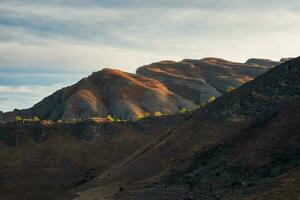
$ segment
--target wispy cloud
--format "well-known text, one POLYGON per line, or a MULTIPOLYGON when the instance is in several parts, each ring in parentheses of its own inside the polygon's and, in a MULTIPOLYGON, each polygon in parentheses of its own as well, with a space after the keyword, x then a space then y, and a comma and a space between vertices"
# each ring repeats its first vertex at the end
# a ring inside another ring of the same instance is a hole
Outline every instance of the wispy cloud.
POLYGON ((63 84, 52 84, 54 85, 42 86, 33 85, 31 86, 0 86, 0 100, 1 110, 4 111, 11 111, 12 109, 17 108, 22 109, 31 107, 33 105, 44 98, 46 96, 61 88, 63 84))
POLYGON ((94 70, 98 67, 117 66, 131 72, 138 66, 158 59, 181 59, 187 57, 215 56, 238 60, 244 60, 249 56, 264 57, 278 59, 282 56, 295 56, 299 51, 299 45, 291 46, 286 44, 295 44, 295 38, 300 32, 299 24, 300 20, 299 8, 300 2, 292 0, 288 3, 275 0, 263 1, 253 0, 231 1, 215 1, 199 0, 179 1, 175 0, 169 1, 117 1, 61 1, 57 0, 47 1, 0 1, 0 67, 18 67, 57 68, 66 67, 78 70, 94 70), (273 51, 269 51, 272 47, 273 51))

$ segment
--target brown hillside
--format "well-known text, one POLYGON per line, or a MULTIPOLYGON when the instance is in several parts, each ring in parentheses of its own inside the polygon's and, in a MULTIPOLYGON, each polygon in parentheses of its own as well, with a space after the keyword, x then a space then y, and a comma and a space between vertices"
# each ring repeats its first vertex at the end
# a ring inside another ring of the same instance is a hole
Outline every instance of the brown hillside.
POLYGON ((181 121, 183 116, 168 116, 170 117, 150 118, 144 119, 134 123, 130 122, 106 122, 102 119, 96 118, 78 123, 56 123, 44 121, 38 122, 24 122, 0 124, 0 192, 1 200, 52 200, 61 195, 63 195, 70 190, 79 186, 92 179, 121 160, 127 157, 159 135, 162 129, 166 130, 170 129, 181 121))
POLYGON ((277 63, 269 60, 257 59, 251 59, 246 63, 236 63, 216 58, 207 58, 200 60, 195 60, 187 59, 180 62, 164 61, 139 68, 137 71, 137 75, 111 69, 104 69, 95 73, 73 85, 57 91, 32 107, 32 108, 5 113, 3 117, 5 121, 14 121, 16 115, 20 115, 21 117, 30 118, 37 116, 42 119, 47 119, 56 120, 60 119, 68 121, 75 119, 87 119, 93 117, 106 117, 111 114, 113 117, 128 120, 135 120, 148 115, 152 115, 158 111, 163 114, 172 114, 177 113, 184 108, 187 109, 192 109, 208 101, 209 97, 214 96, 216 97, 227 92, 228 88, 237 87, 246 82, 263 73, 277 63))
POLYGON ((62 89, 49 96, 29 109, 23 110, 17 110, 6 114, 6 118, 10 120, 14 120, 14 116, 19 115, 26 117, 38 116, 42 119, 47 119, 56 120, 60 119, 64 120, 81 119, 86 119, 92 117, 106 117, 110 115, 117 118, 129 120, 134 120, 144 116, 146 113, 153 114, 158 111, 164 114, 173 114, 179 112, 182 108, 186 108, 190 109, 194 107, 193 103, 177 95, 170 91, 162 84, 158 81, 137 75, 123 72, 118 70, 104 69, 94 73, 88 77, 83 79, 74 85, 62 89))
POLYGON ((186 59, 180 62, 168 61, 164 61, 144 66, 137 70, 137 74, 159 80, 166 85, 168 89, 196 103, 203 102, 207 102, 208 96, 219 96, 222 94, 226 93, 229 87, 237 87, 253 79, 257 76, 265 72, 272 67, 280 63, 264 59, 250 59, 245 63, 240 63, 232 62, 217 58, 203 58, 205 59, 198 60, 186 59))
MULTIPOLYGON (((166 132, 125 160, 104 173, 96 179, 78 188, 66 199, 105 199, 160 199, 225 199, 229 197, 236 198, 266 194, 272 196, 270 184, 284 181, 295 174, 300 174, 297 170, 299 166, 298 154, 299 150, 299 118, 298 114, 300 91, 300 57, 280 65, 236 90, 221 97, 201 110, 197 111, 188 119, 172 130, 166 132), (259 185, 251 193, 248 189, 254 185, 259 185), (296 103, 289 107, 292 102, 296 103)), ((288 196, 300 194, 298 190, 294 190, 291 182, 287 187, 294 193, 288 196)), ((278 186, 276 191, 280 192, 282 188, 278 186)), ((294 183, 300 182, 295 178, 294 183)))

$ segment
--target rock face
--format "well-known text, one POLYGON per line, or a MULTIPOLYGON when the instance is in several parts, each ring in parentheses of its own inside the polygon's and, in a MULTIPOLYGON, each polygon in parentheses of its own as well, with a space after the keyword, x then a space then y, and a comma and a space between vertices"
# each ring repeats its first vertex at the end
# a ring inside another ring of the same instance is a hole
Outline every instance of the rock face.
MULTIPOLYGON (((300 57, 277 66, 263 75, 233 91, 222 96, 203 108, 194 112, 175 128, 162 134, 131 156, 118 164, 78 190, 77 200, 100 198, 104 196, 109 199, 229 199, 293 199, 299 196, 300 176, 300 162, 299 158, 300 140, 299 135, 300 123, 300 57)), ((75 199, 71 195, 66 199, 75 199)))
POLYGON ((269 59, 264 59, 254 58, 250 58, 252 59, 248 59, 245 63, 246 64, 252 64, 261 66, 272 67, 278 65, 283 61, 281 59, 280 62, 273 61, 269 59))
POLYGON ((43 119, 50 119, 55 120, 60 119, 64 120, 79 119, 86 119, 92 117, 105 117, 109 115, 122 119, 133 120, 143 116, 147 113, 153 114, 158 111, 164 114, 172 114, 178 112, 183 108, 190 109, 194 107, 193 103, 177 95, 170 91, 162 84, 156 80, 116 70, 108 69, 104 69, 94 73, 88 77, 83 79, 74 85, 62 89, 56 92, 35 105, 31 108, 26 110, 17 110, 10 113, 6 113, 6 118, 14 119, 14 116, 19 115, 26 117, 37 116, 43 119))
POLYGON ((286 62, 292 59, 295 59, 292 57, 288 57, 286 58, 282 58, 281 57, 280 62, 284 63, 282 62, 286 62))
POLYGON ((144 66, 138 69, 136 73, 140 75, 159 80, 171 91, 184 97, 198 104, 200 102, 206 102, 211 95, 216 97, 227 92, 229 87, 233 87, 235 88, 253 79, 279 63, 270 60, 258 59, 250 59, 245 63, 237 63, 215 58, 205 58, 201 60, 196 60, 186 59, 180 62, 168 61, 164 61, 144 66))
POLYGON ((154 113, 169 114, 177 113, 183 109, 194 109, 200 104, 206 103, 211 96, 217 97, 227 92, 228 87, 232 87, 236 88, 268 70, 277 63, 269 60, 257 59, 249 59, 246 64, 240 63, 236 63, 216 58, 207 58, 200 60, 195 60, 187 59, 180 62, 168 61, 164 61, 141 67, 137 70, 137 74, 126 73, 118 70, 108 69, 104 69, 94 73, 88 77, 83 79, 74 85, 62 89, 49 96, 29 109, 21 110, 16 110, 4 114, 5 121, 14 121, 16 115, 26 118, 31 118, 37 116, 42 119, 61 120, 69 121, 75 119, 85 119, 93 117, 106 117, 110 115, 116 118, 128 120, 135 120, 147 115, 153 115, 154 113))

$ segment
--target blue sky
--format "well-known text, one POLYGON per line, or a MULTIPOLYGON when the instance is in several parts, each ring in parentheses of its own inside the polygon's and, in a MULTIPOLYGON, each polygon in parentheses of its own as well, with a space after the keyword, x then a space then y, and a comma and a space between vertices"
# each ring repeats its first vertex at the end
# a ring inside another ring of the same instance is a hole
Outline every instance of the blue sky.
POLYGON ((290 57, 299 56, 300 48, 300 0, 294 0, 202 0, 58 0, 1 0, 0 5, 0 109, 5 111, 17 108, 25 108, 30 106, 61 87, 75 82, 83 76, 105 67, 118 68, 125 71, 134 72, 137 67, 149 63, 161 60, 180 60, 186 58, 200 58, 208 56, 214 56, 236 61, 244 61, 250 57, 268 58, 277 60, 283 57, 290 57))

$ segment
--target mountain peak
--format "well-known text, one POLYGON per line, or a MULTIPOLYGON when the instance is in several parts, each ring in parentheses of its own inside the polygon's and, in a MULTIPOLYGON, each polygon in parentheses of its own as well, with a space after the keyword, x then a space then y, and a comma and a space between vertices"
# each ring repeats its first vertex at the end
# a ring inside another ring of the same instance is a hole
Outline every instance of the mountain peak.
POLYGON ((270 59, 253 58, 252 58, 248 59, 245 63, 245 64, 265 66, 269 67, 273 67, 279 64, 281 63, 279 62, 270 60, 270 59))

